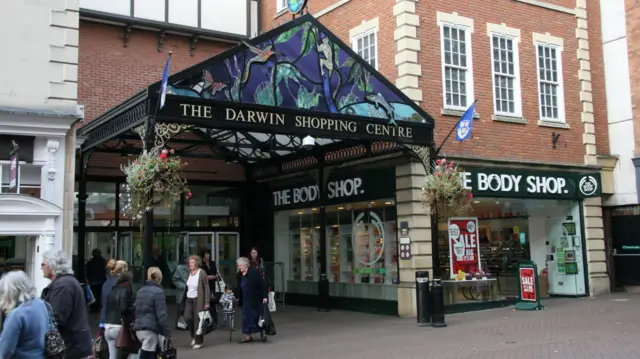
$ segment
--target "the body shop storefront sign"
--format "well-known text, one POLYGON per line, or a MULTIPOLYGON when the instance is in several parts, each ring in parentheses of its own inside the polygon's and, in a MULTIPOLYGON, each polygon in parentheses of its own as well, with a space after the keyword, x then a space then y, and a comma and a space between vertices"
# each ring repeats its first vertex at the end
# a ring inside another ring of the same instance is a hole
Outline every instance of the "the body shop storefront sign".
POLYGON ((477 197, 500 197, 554 199, 580 199, 601 196, 601 178, 599 172, 587 173, 556 172, 485 168, 465 167, 463 174, 464 185, 477 197))
MULTIPOLYGON (((395 173, 394 168, 386 168, 382 169, 374 169, 357 172, 334 173, 329 177, 325 193, 326 197, 326 204, 333 204, 355 202, 365 200, 395 197, 395 173)), ((318 184, 308 181, 282 186, 272 186, 272 193, 273 206, 277 210, 292 208, 301 208, 320 204, 321 191, 318 184)))

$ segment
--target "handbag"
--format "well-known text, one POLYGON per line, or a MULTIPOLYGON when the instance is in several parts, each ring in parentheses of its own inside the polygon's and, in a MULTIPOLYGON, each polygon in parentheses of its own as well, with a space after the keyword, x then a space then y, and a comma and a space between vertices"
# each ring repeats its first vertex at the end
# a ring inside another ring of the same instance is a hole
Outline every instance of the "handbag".
POLYGON ((268 304, 264 303, 262 307, 262 312, 259 319, 259 327, 263 330, 264 334, 268 336, 272 336, 276 335, 276 328, 271 316, 269 309, 268 304))
POLYGON ((47 359, 62 359, 65 354, 66 346, 54 320, 53 312, 51 307, 49 303, 45 301, 45 303, 49 316, 49 327, 47 332, 45 335, 45 355, 47 359))
POLYGON ((104 336, 104 333, 102 329, 98 332, 98 334, 95 340, 94 339, 93 348, 94 355, 96 358, 101 356, 100 355, 100 354, 106 351, 108 351, 108 345, 104 336))
POLYGON ((173 346, 170 340, 171 339, 166 339, 163 345, 158 347, 157 352, 157 359, 177 359, 177 350, 173 346))
POLYGON ((116 339, 115 346, 119 349, 130 354, 135 354, 140 350, 141 344, 132 328, 132 323, 127 321, 123 320, 120 330, 116 339))
POLYGON ((177 329, 182 330, 187 330, 188 328, 186 321, 184 317, 185 316, 180 316, 178 320, 176 325, 177 329))
POLYGON ((224 282, 220 274, 219 273, 215 276, 217 276, 216 281, 215 279, 214 292, 210 294, 212 298, 211 297, 212 304, 219 304, 221 298, 223 294, 223 291, 221 283, 224 284, 224 282))

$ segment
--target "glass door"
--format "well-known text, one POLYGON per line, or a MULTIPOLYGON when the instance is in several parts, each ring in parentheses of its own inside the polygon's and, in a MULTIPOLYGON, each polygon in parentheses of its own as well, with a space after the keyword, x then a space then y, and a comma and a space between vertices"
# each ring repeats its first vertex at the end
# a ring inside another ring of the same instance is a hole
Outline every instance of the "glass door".
POLYGON ((215 249, 213 255, 219 268, 219 272, 222 276, 226 284, 234 288, 237 288, 237 270, 236 261, 239 257, 240 237, 238 232, 217 232, 215 238, 215 249))
POLYGON ((132 232, 124 232, 119 234, 119 239, 116 240, 116 244, 115 248, 117 248, 115 255, 117 259, 122 260, 127 262, 129 266, 134 266, 132 252, 132 232))
MULTIPOLYGON (((213 247, 214 236, 214 232, 200 232, 196 233, 192 232, 188 234, 188 255, 197 255, 201 257, 203 256, 204 252, 211 252, 213 247)), ((212 253, 212 258, 214 258, 213 255, 212 253)))

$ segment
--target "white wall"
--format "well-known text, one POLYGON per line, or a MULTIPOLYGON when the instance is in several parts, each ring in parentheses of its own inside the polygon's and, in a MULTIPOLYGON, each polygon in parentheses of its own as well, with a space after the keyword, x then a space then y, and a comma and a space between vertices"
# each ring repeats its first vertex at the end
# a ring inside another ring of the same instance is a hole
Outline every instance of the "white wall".
POLYGON ((634 204, 638 203, 635 170, 633 163, 635 138, 633 123, 627 44, 625 10, 625 0, 608 0, 601 1, 602 31, 605 78, 610 153, 620 157, 614 171, 614 194, 604 202, 604 205, 611 206, 634 204))
POLYGON ((274 213, 274 261, 283 263, 284 278, 283 279, 285 293, 287 289, 287 282, 289 277, 290 269, 289 265, 290 263, 290 254, 289 221, 290 211, 280 211, 274 213))

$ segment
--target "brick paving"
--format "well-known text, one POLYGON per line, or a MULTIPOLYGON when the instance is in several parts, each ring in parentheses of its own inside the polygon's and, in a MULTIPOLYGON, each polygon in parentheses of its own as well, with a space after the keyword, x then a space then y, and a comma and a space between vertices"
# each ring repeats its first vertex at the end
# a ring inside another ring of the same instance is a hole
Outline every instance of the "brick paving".
POLYGON ((256 342, 240 345, 235 342, 241 338, 239 329, 234 334, 234 342, 229 343, 228 332, 217 331, 205 338, 205 347, 196 351, 188 347, 188 335, 184 332, 175 333, 174 341, 180 359, 195 358, 211 358, 240 359, 252 358, 269 359, 322 359, 327 358, 366 359, 456 359, 460 358, 489 359, 580 359, 603 358, 609 359, 640 358, 640 294, 621 293, 598 298, 556 299, 544 301, 547 310, 534 312, 516 311, 512 307, 447 316, 447 328, 419 328, 414 320, 338 311, 320 313, 310 308, 290 307, 278 310, 273 316, 279 333, 267 343, 256 342))

